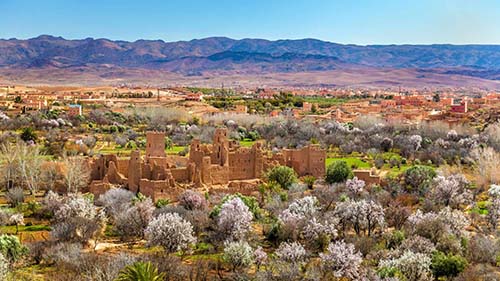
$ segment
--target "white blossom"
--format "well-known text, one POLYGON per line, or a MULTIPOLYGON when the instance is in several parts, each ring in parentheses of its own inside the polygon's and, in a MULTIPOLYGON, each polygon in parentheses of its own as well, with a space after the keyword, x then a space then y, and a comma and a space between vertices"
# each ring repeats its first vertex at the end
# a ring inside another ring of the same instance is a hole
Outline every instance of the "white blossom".
POLYGON ((158 245, 163 247, 169 253, 188 250, 190 246, 196 242, 196 239, 193 235, 193 228, 191 224, 183 219, 176 213, 165 213, 161 214, 150 222, 145 231, 145 235, 149 245, 158 245))
POLYGON ((439 216, 441 220, 442 220, 449 230, 449 231, 457 236, 463 235, 467 233, 465 229, 470 225, 470 222, 463 212, 459 210, 453 210, 449 207, 445 207, 439 212, 439 216))
POLYGON ((10 223, 16 225, 24 225, 24 217, 22 213, 14 213, 16 214, 12 214, 9 219, 10 223))
POLYGON ((344 225, 352 225, 356 233, 359 235, 361 231, 367 230, 369 235, 370 235, 373 230, 376 226, 384 226, 385 222, 383 208, 381 205, 373 201, 362 200, 358 201, 352 201, 348 200, 343 202, 338 203, 333 213, 340 219, 340 223, 344 225))
POLYGON ((208 204, 205 198, 199 193, 192 190, 187 190, 182 194, 180 195, 179 200, 179 204, 188 210, 201 210, 205 208, 206 208, 207 204, 208 204))
POLYGON ((326 235, 330 237, 331 238, 336 238, 337 236, 337 229, 336 229, 338 222, 337 220, 333 221, 327 221, 323 223, 320 223, 316 218, 312 218, 312 219, 308 221, 302 232, 303 237, 308 240, 313 240, 317 239, 322 235, 326 235))
POLYGON ((500 185, 492 184, 491 184, 489 189, 488 192, 490 197, 496 198, 500 198, 500 185))
POLYGON ((382 260, 379 264, 379 268, 394 268, 398 269, 405 278, 409 281, 423 281, 432 280, 432 277, 430 269, 431 262, 431 258, 424 254, 418 253, 414 253, 410 251, 406 251, 401 257, 388 260, 382 260))
POLYGON ((226 235, 228 239, 237 240, 242 239, 250 229, 251 224, 253 216, 249 209, 239 197, 234 197, 234 198, 225 202, 221 207, 217 222, 219 230, 226 235))
POLYGON ((268 256, 266 252, 260 246, 254 251, 253 256, 254 254, 254 260, 257 266, 258 267, 262 265, 267 262, 268 256))
POLYGON ((346 187, 348 192, 354 196, 358 196, 359 195, 363 192, 365 185, 365 181, 361 180, 356 177, 352 178, 354 179, 348 179, 346 182, 346 187))
POLYGON ((355 280, 359 277, 360 273, 360 268, 362 260, 362 256, 361 253, 357 252, 353 244, 349 244, 342 241, 338 241, 328 245, 327 253, 320 253, 320 257, 322 264, 324 270, 328 271, 332 271, 335 277, 340 278, 344 277, 355 280))
POLYGON ((409 140, 411 144, 412 144, 415 151, 417 151, 421 148, 422 140, 423 140, 421 136, 419 135, 413 135, 409 137, 409 140))
POLYGON ((318 205, 318 201, 316 197, 312 196, 307 196, 296 200, 289 205, 287 209, 285 209, 279 217, 280 221, 284 223, 295 223, 303 219, 313 217, 319 209, 318 205))
POLYGON ((437 176, 434 180, 434 186, 430 194, 430 195, 435 202, 443 202, 445 206, 450 206, 456 208, 461 204, 465 204, 469 203, 472 199, 472 194, 467 188, 469 183, 466 179, 462 174, 455 174, 447 177, 441 176, 437 176))
POLYGON ((300 243, 296 242, 282 242, 279 246, 277 250, 275 252, 276 257, 281 261, 297 264, 301 263, 305 261, 307 256, 307 253, 305 249, 300 243))

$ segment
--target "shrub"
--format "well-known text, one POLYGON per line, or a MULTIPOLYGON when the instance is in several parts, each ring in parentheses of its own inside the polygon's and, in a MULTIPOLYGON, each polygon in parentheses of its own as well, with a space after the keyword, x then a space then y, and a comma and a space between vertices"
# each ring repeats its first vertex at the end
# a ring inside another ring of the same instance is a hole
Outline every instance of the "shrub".
POLYGON ((0 235, 0 253, 7 259, 11 262, 14 262, 20 259, 23 254, 27 253, 27 248, 22 245, 18 237, 16 236, 11 235, 7 235, 3 234, 5 235, 0 235))
POLYGON ((231 265, 233 271, 239 268, 246 267, 250 266, 253 262, 253 253, 252 249, 248 243, 244 241, 239 241, 237 242, 226 242, 225 245, 223 257, 224 260, 231 265))
POLYGON ((258 270, 260 267, 260 266, 267 262, 268 256, 266 252, 260 246, 254 251, 253 256, 254 254, 254 260, 258 270))
POLYGON ((289 167, 285 166, 275 166, 269 171, 268 172, 266 176, 269 181, 273 181, 279 184, 281 188, 287 189, 291 186, 290 185, 296 182, 297 182, 297 175, 293 169, 289 167))
POLYGON ((353 174, 351 169, 347 163, 346 161, 338 160, 330 164, 327 168, 326 175, 326 179, 325 177, 326 182, 331 184, 334 183, 343 182, 353 177, 353 174))
POLYGON ((166 206, 170 204, 170 200, 169 199, 165 199, 161 198, 162 199, 158 199, 156 203, 155 202, 155 206, 158 208, 161 208, 166 206))
POLYGON ((433 168, 426 166, 419 165, 415 165, 408 169, 404 173, 404 181, 409 191, 417 193, 421 195, 425 195, 425 194, 430 187, 433 179, 437 175, 433 168))
POLYGON ((137 262, 124 268, 120 273, 116 279, 116 281, 132 281, 141 280, 156 281, 160 281, 164 280, 165 273, 159 273, 157 268, 150 262, 137 262))
POLYGON ((308 176, 304 176, 302 179, 305 184, 306 184, 309 189, 312 189, 314 185, 314 184, 316 181, 316 177, 309 175, 308 176))
POLYGON ((435 277, 439 278, 440 277, 454 277, 456 276, 465 269, 467 263, 466 259, 460 256, 456 255, 448 254, 448 255, 442 252, 437 252, 432 256, 431 265, 431 269, 435 277))

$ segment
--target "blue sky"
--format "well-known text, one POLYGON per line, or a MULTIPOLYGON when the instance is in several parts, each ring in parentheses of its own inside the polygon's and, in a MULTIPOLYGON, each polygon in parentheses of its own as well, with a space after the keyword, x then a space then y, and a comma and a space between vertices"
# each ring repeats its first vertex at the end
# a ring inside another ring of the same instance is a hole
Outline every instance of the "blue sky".
POLYGON ((283 39, 314 38, 340 43, 363 44, 419 44, 442 43, 465 44, 500 44, 500 1, 496 0, 232 0, 144 0, 140 1, 122 0, 0 0, 0 38, 29 38, 44 34, 60 36, 70 39, 88 37, 118 39, 132 41, 139 39, 161 39, 165 41, 187 40, 215 36, 225 36, 238 39, 243 38, 283 39))

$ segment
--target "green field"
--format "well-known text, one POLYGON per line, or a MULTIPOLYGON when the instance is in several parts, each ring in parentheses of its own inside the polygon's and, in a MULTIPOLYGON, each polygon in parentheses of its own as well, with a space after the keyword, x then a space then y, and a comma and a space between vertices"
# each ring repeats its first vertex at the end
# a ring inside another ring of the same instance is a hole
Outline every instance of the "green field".
POLYGON ((168 149, 165 149, 165 152, 168 154, 177 154, 182 151, 187 147, 183 146, 177 146, 175 145, 168 149))
POLYGON ((243 147, 249 147, 254 146, 252 145, 256 142, 249 139, 246 139, 244 140, 239 141, 240 145, 243 147))
POLYGON ((326 166, 337 160, 341 160, 347 162, 348 165, 353 168, 360 169, 369 169, 373 166, 371 164, 359 158, 353 157, 343 157, 341 158, 327 158, 325 162, 326 166))

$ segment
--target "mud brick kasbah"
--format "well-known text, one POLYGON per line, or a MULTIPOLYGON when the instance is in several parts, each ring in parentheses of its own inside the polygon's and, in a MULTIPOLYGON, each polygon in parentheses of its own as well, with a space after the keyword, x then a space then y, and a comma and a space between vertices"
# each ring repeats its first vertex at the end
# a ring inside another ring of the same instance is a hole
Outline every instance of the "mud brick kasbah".
POLYGON ((134 192, 140 192, 156 201, 163 198, 173 200, 188 187, 203 188, 208 190, 220 188, 229 193, 238 192, 246 194, 257 191, 257 184, 263 177, 266 171, 276 165, 285 165, 294 169, 299 176, 312 175, 319 178, 325 176, 325 166, 326 150, 322 149, 317 145, 311 145, 298 149, 284 149, 277 153, 265 150, 260 142, 256 142, 252 147, 240 147, 238 141, 228 140, 226 128, 219 128, 215 131, 212 144, 203 144, 197 139, 193 140, 190 146, 188 157, 165 154, 164 146, 165 132, 147 132, 145 156, 141 156, 140 150, 133 151, 129 159, 122 159, 114 155, 102 155, 90 160, 91 176, 90 192, 98 195, 115 186, 122 186, 134 192))

